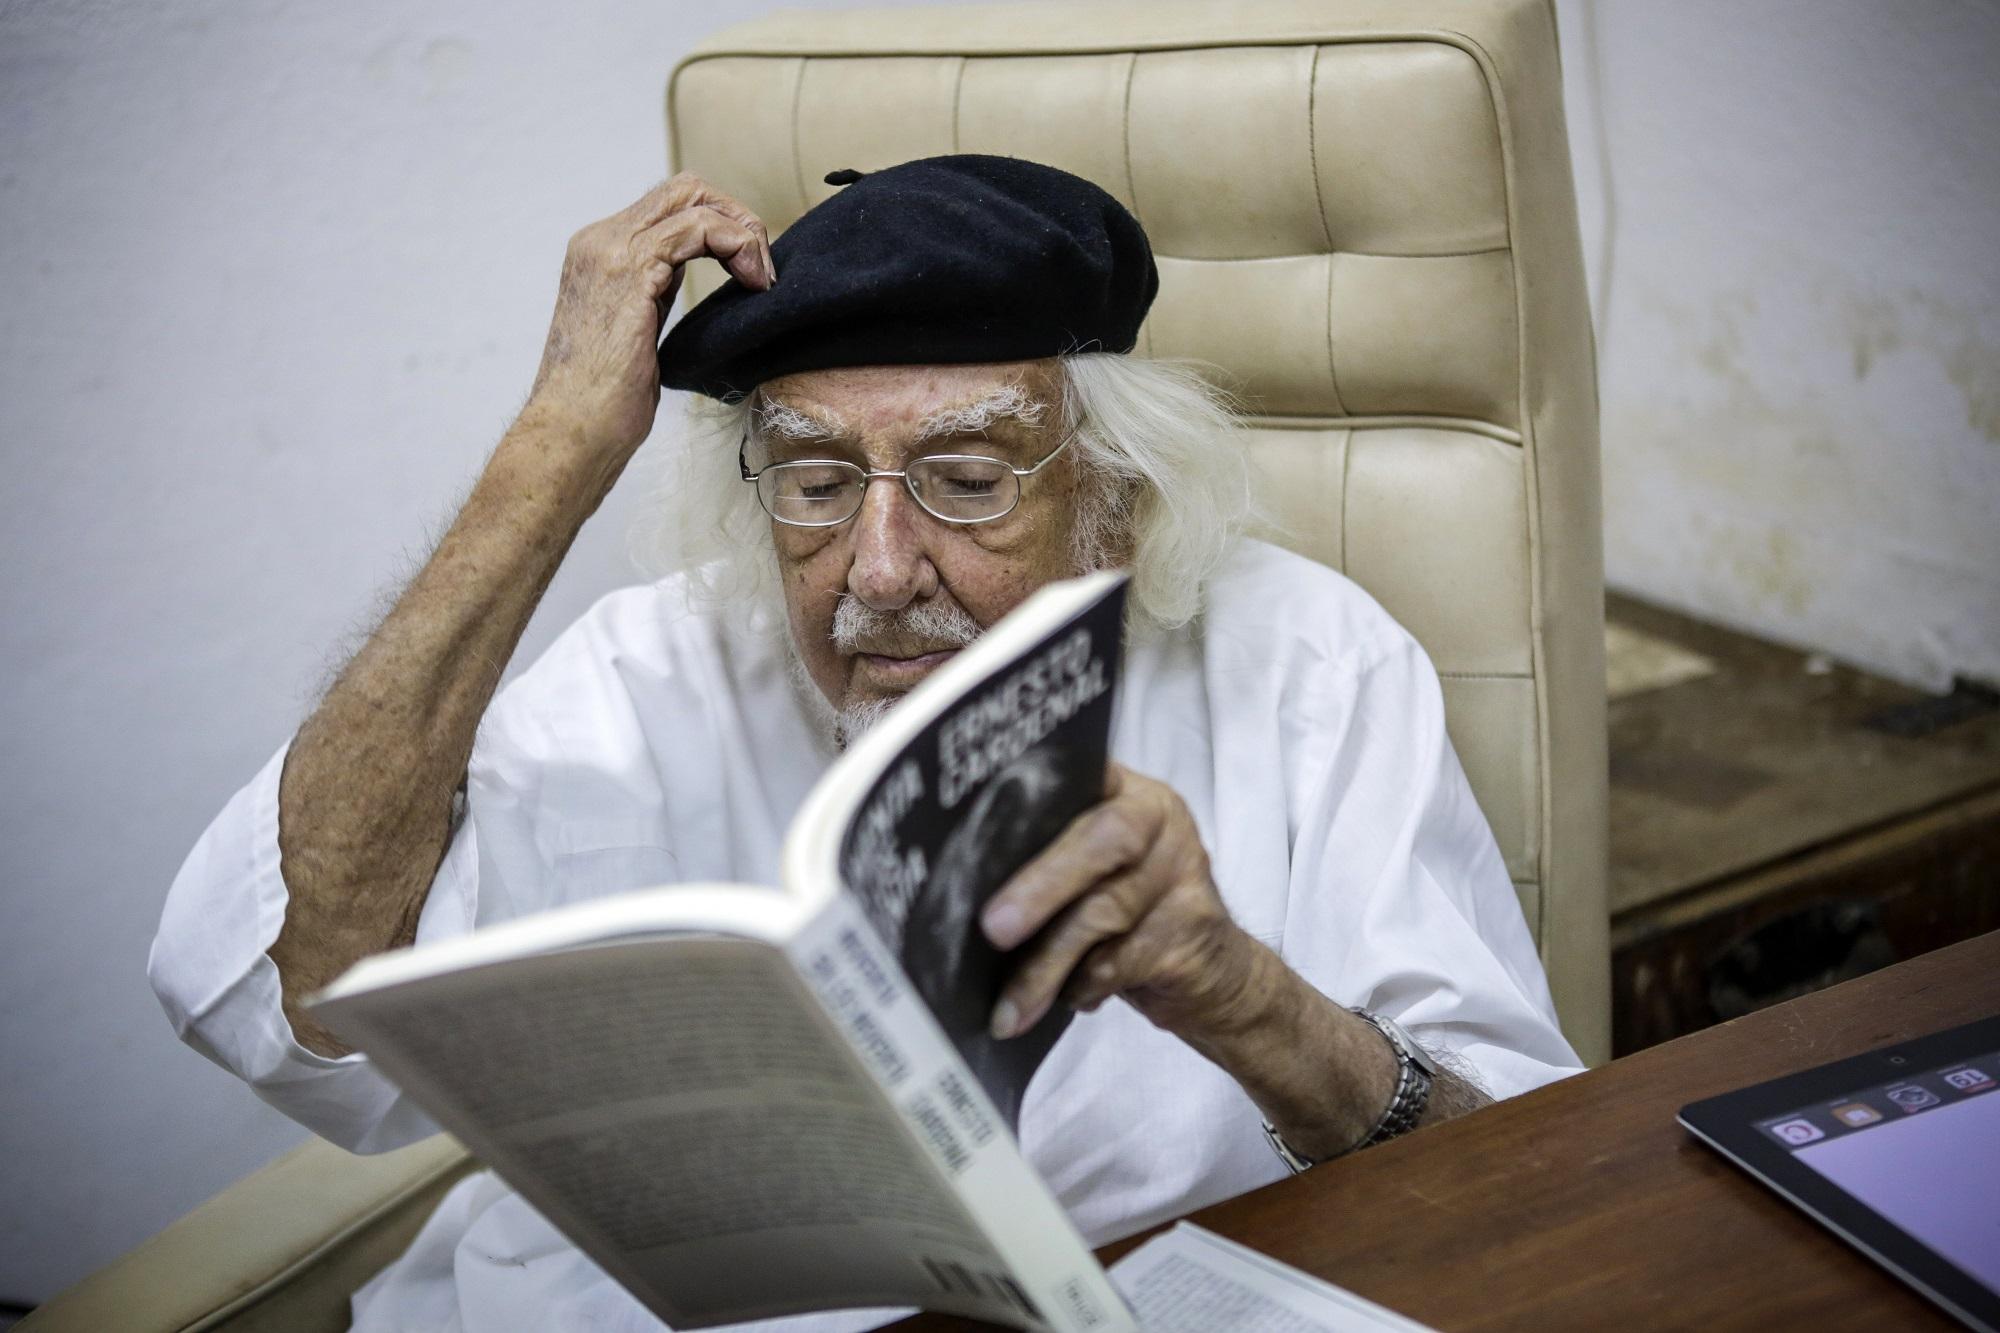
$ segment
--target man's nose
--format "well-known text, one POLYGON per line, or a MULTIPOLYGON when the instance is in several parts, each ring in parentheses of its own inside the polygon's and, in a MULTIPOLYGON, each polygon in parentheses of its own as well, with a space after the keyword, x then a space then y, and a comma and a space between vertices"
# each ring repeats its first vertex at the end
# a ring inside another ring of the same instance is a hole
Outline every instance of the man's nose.
POLYGON ((848 591, 874 610, 893 611, 938 591, 938 576, 925 545, 936 522, 916 504, 901 477, 875 477, 867 485, 861 508, 851 522, 852 559, 848 577, 848 591))

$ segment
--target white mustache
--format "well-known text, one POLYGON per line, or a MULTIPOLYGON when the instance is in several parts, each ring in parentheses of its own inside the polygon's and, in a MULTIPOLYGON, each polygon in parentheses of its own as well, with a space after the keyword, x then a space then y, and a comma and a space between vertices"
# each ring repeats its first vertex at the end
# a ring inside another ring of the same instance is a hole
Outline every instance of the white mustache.
POLYGON ((830 635, 834 646, 844 653, 885 650, 892 656, 916 656, 929 652, 954 650, 968 645, 983 631, 981 625, 956 603, 933 601, 916 602, 892 612, 873 609, 850 594, 842 595, 837 604, 830 635))

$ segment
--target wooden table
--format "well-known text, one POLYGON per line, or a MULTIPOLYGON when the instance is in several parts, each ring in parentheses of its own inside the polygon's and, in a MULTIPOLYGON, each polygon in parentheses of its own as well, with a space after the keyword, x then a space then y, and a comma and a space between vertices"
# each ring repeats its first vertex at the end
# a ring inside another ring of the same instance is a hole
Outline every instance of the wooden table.
MULTIPOLYGON (((1442 1330, 1704 1328, 1896 1331, 1961 1327, 1875 1265, 1685 1134, 1673 1116, 1687 1102, 2000 1012, 2000 933, 1993 933, 1612 1062, 1607 1066, 1195 1213, 1192 1220, 1442 1330)), ((926 1315, 896 1326, 909 1332, 981 1327, 963 1320, 926 1315)), ((1099 1252, 1108 1263, 1143 1238, 1137 1237, 1099 1252)))

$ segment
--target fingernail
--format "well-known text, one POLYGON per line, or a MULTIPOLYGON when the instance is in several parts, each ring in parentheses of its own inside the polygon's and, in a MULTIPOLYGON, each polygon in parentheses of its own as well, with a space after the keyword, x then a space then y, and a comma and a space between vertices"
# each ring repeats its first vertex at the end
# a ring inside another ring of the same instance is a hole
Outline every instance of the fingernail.
POLYGON ((982 927, 989 940, 997 947, 1008 948, 1014 944, 1023 926, 1023 913, 1017 905, 1007 901, 997 901, 988 905, 982 914, 982 927))
POLYGON ((1018 1008, 1012 1001, 1003 999, 997 1004, 992 1017, 990 1031, 993 1039, 1002 1040, 1013 1037, 1019 1018, 1018 1008))

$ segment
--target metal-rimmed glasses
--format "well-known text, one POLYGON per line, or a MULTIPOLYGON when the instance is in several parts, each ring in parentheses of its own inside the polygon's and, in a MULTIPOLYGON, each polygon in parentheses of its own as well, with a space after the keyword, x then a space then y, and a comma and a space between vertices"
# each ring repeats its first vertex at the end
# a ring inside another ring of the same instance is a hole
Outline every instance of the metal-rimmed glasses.
POLYGON ((914 501, 926 512, 944 522, 963 526, 1002 519, 1016 508, 1021 498, 1021 479, 1035 475, 1066 448, 1072 437, 1066 437, 1053 451, 1028 468, 1016 468, 999 459, 980 455, 938 454, 913 459, 904 470, 870 470, 844 460, 816 459, 775 463, 753 472, 747 467, 748 431, 739 446, 739 467, 743 481, 754 484, 761 505, 774 520, 792 526, 815 528, 837 526, 859 513, 869 482, 877 478, 901 478, 914 501))

